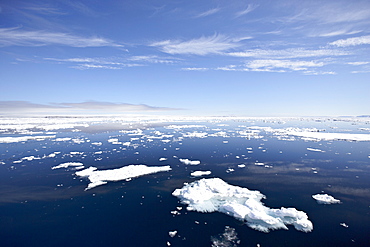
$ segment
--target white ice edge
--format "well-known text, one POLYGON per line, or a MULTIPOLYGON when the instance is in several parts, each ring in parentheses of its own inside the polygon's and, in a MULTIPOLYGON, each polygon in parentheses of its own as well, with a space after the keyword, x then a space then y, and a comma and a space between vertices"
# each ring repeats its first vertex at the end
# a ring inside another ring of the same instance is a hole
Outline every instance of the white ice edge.
POLYGON ((206 212, 213 212, 217 211, 234 217, 245 222, 247 226, 259 231, 266 232, 277 229, 288 229, 286 225, 293 225, 298 231, 309 232, 313 230, 313 224, 308 218, 307 214, 294 208, 288 208, 272 209, 264 206, 261 200, 266 198, 263 194, 258 191, 252 191, 246 188, 230 185, 219 178, 210 178, 208 179, 202 179, 185 185, 180 189, 176 189, 172 194, 180 199, 181 203, 188 205, 187 209, 191 211, 206 212))
POLYGON ((318 202, 316 203, 323 204, 335 204, 340 203, 342 202, 338 199, 336 199, 332 196, 327 194, 315 194, 317 195, 312 195, 312 199, 313 198, 318 202))
POLYGON ((81 171, 76 172, 75 175, 82 177, 88 177, 90 182, 85 190, 94 188, 100 185, 105 184, 110 181, 118 181, 122 180, 129 179, 145 175, 165 171, 170 171, 172 167, 168 166, 157 166, 135 165, 130 165, 119 168, 107 170, 99 170, 95 167, 90 167, 81 171))

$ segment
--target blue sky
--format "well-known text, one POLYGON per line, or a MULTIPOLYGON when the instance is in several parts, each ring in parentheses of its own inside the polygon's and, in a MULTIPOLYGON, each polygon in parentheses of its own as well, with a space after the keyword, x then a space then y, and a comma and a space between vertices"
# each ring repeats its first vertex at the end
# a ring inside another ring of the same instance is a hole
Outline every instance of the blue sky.
POLYGON ((147 1, 64 1, 30 1, 0 1, 0 114, 42 113, 46 114, 87 113, 93 114, 110 113, 134 113, 197 115, 278 116, 329 116, 370 114, 370 2, 357 0, 351 1, 293 1, 285 0, 263 1, 171 1, 167 0, 147 1))

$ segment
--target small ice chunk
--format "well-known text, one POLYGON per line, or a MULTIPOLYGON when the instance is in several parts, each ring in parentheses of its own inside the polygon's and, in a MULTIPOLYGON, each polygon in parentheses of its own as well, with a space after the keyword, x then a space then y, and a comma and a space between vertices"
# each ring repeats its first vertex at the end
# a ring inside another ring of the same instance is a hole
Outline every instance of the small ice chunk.
POLYGON ((80 169, 84 168, 84 167, 83 163, 77 162, 65 162, 67 163, 62 163, 58 165, 51 168, 51 169, 55 170, 54 169, 66 168, 71 167, 78 167, 78 169, 80 169))
POLYGON ((168 159, 163 157, 158 159, 160 160, 158 161, 166 161, 168 159))
POLYGON ((211 171, 195 171, 193 172, 189 175, 196 177, 204 176, 206 175, 210 175, 211 173, 211 171))
POLYGON ((340 223, 340 225, 346 228, 350 227, 345 223, 343 222, 344 223, 340 223))
POLYGON ((255 165, 258 166, 264 166, 266 164, 259 162, 255 162, 255 165))
POLYGON ((312 195, 312 197, 318 202, 316 203, 323 204, 334 204, 341 203, 341 201, 337 199, 336 200, 333 196, 326 194, 315 194, 317 195, 312 195))
POLYGON ((176 236, 177 232, 176 230, 172 231, 169 231, 169 236, 173 238, 174 237, 176 236))
POLYGON ((238 166, 239 168, 243 168, 247 166, 244 164, 239 164, 238 166))
POLYGON ((179 161, 186 165, 199 165, 201 162, 198 160, 183 159, 179 159, 179 161))
POLYGON ((326 152, 319 149, 311 148, 307 148, 308 151, 319 152, 326 152))

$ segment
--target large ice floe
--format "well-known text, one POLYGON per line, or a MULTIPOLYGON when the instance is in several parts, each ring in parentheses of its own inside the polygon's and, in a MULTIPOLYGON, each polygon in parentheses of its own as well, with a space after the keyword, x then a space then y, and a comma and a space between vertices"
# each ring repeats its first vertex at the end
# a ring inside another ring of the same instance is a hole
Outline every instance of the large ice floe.
POLYGON ((281 229, 288 229, 287 225, 293 225, 298 231, 309 232, 313 230, 313 224, 308 218, 307 214, 294 208, 288 208, 272 209, 264 206, 261 200, 266 198, 263 194, 258 191, 252 191, 246 188, 230 185, 219 178, 210 178, 196 181, 189 184, 185 184, 183 188, 174 190, 172 194, 180 199, 182 204, 188 204, 187 210, 191 211, 206 212, 213 212, 217 211, 234 217, 239 220, 244 221, 250 228, 268 233, 270 230, 281 229))
POLYGON ((335 204, 340 203, 342 202, 338 199, 336 199, 332 196, 327 194, 315 194, 317 195, 312 195, 312 197, 318 202, 316 203, 323 204, 335 204))
POLYGON ((75 173, 77 176, 86 177, 90 180, 90 182, 85 190, 91 189, 100 185, 106 184, 109 181, 118 181, 138 177, 144 175, 165 171, 170 171, 172 167, 168 166, 157 166, 135 165, 130 165, 119 168, 107 170, 99 170, 95 167, 90 167, 86 169, 79 171, 75 173))

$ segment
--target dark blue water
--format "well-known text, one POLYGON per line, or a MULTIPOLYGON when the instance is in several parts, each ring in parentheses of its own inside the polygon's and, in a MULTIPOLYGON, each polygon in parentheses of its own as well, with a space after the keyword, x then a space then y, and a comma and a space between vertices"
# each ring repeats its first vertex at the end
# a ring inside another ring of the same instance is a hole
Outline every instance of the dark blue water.
POLYGON ((220 123, 201 123, 208 127, 177 130, 161 127, 143 130, 145 135, 153 135, 155 130, 174 135, 167 144, 158 139, 148 140, 142 136, 135 136, 116 131, 100 133, 68 132, 57 132, 57 137, 71 137, 86 140, 82 143, 49 139, 41 141, 31 140, 24 143, 0 143, 0 238, 0 246, 167 246, 167 241, 173 246, 211 246, 211 236, 218 236, 228 225, 236 230, 241 246, 338 246, 370 246, 370 142, 326 141, 307 141, 297 138, 293 141, 279 140, 271 133, 260 132, 263 138, 251 139, 241 137, 235 132, 254 125, 277 128, 296 127, 323 128, 333 132, 362 133, 358 128, 369 127, 343 122, 304 122, 271 123, 259 121, 255 122, 227 122, 228 126, 219 126, 220 123), (202 213, 186 211, 185 206, 179 203, 177 198, 171 195, 172 191, 183 186, 183 182, 190 182, 200 179, 189 176, 194 170, 209 170, 213 173, 209 177, 219 177, 231 184, 259 191, 266 195, 265 205, 273 208, 294 207, 307 213, 315 228, 311 233, 299 232, 289 225, 289 230, 280 230, 264 233, 251 229, 238 220, 220 213, 202 213), (94 166, 100 169, 111 169, 133 164, 145 164, 149 166, 170 165, 173 170, 144 176, 128 181, 110 182, 105 185, 86 191, 87 179, 75 176, 73 168, 52 170, 53 166, 70 161, 83 163, 85 167, 94 166), (206 132, 212 134, 220 130, 226 131, 230 137, 185 138, 178 140, 185 132, 206 132), (320 205, 310 196, 324 192, 341 200, 342 204, 320 205), (177 158, 185 158, 202 161, 200 166, 183 165, 177 158), (109 138, 118 138, 120 142, 130 141, 137 146, 114 145, 108 142, 109 138), (41 158, 30 161, 13 162, 32 155, 41 158), (177 207, 182 207, 180 216, 171 214, 177 207), (171 238, 167 232, 177 230, 177 235, 171 238), (319 149, 326 152, 311 152, 307 148, 319 149), (53 157, 43 157, 54 152, 61 152, 53 157), (266 166, 256 166, 255 162, 263 162, 266 166), (92 142, 102 142, 101 146, 93 145, 92 142), (167 157, 167 161, 158 161, 162 157, 167 157), (246 168, 238 168, 239 164, 245 164, 246 168), (349 228, 341 226, 344 221, 349 228), (93 154, 100 150, 103 154, 93 154), (129 138, 141 138, 136 141, 129 138))

